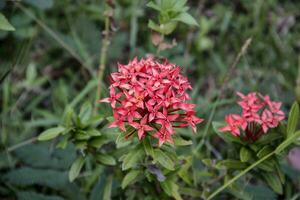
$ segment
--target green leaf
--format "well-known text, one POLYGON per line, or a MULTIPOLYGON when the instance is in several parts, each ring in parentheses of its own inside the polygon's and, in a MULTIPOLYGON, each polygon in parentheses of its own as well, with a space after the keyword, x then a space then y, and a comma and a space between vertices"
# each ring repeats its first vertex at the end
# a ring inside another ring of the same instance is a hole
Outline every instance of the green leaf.
POLYGON ((86 133, 91 136, 95 137, 96 136, 101 136, 102 135, 101 132, 100 132, 96 129, 91 128, 87 130, 86 129, 86 133))
POLYGON ((268 146, 264 146, 261 150, 258 151, 257 156, 259 158, 261 158, 273 151, 273 148, 271 146, 267 145, 268 146))
POLYGON ((26 73, 26 82, 27 80, 29 84, 33 84, 33 83, 37 76, 37 72, 36 67, 33 63, 30 63, 27 68, 26 73))
POLYGON ((282 184, 285 184, 286 178, 285 180, 285 175, 281 168, 279 163, 277 161, 276 164, 276 170, 280 180, 282 184))
POLYGON ((87 146, 87 141, 75 141, 74 144, 77 149, 85 149, 87 146))
POLYGON ((163 11, 167 11, 167 10, 171 9, 176 2, 178 0, 161 0, 157 2, 159 3, 161 8, 163 11))
POLYGON ((225 167, 228 169, 243 169, 247 167, 247 164, 244 163, 238 160, 226 159, 228 160, 223 160, 218 162, 216 166, 216 168, 220 169, 221 168, 224 166, 225 167))
POLYGON ((187 195, 193 197, 199 198, 202 194, 202 192, 196 189, 184 187, 180 187, 179 190, 181 194, 187 195))
POLYGON ((79 130, 75 133, 74 139, 75 137, 75 140, 88 140, 91 136, 86 133, 88 132, 79 130))
POLYGON ((294 102, 290 111, 289 114, 288 122, 287 127, 287 137, 289 137, 295 132, 299 119, 299 106, 298 102, 294 102))
POLYGON ((179 136, 173 138, 174 140, 174 145, 177 146, 185 146, 193 144, 192 143, 192 141, 190 140, 185 140, 179 136))
POLYGON ((0 14, 0 30, 9 31, 15 31, 15 29, 8 21, 5 16, 1 13, 0 14))
POLYGON ((147 5, 146 3, 146 6, 154 9, 158 11, 161 11, 161 9, 158 5, 151 1, 151 3, 150 1, 147 5))
POLYGON ((265 171, 269 172, 273 172, 275 170, 274 166, 274 162, 273 164, 272 160, 269 159, 263 162, 256 166, 259 168, 265 171))
POLYGON ((187 3, 187 0, 176 0, 176 2, 173 7, 172 10, 180 12, 180 11, 183 12, 187 11, 185 4, 187 3))
POLYGON ((264 145, 269 144, 274 141, 282 138, 283 137, 281 133, 277 132, 271 132, 267 134, 265 134, 256 141, 255 144, 260 145, 264 145))
POLYGON ((165 35, 167 35, 173 32, 177 25, 177 22, 173 21, 166 23, 158 25, 154 22, 151 20, 149 20, 148 25, 149 28, 152 29, 157 32, 161 33, 165 35))
POLYGON ((260 147, 257 145, 253 143, 251 144, 249 144, 248 147, 255 152, 257 152, 258 151, 260 147))
MULTIPOLYGON (((190 173, 189 174, 193 161, 193 160, 192 156, 186 157, 188 156, 185 156, 183 162, 184 160, 184 164, 182 164, 178 172, 177 172, 180 178, 182 178, 182 180, 184 180, 187 184, 192 185, 192 177, 190 173)), ((199 176, 201 175, 199 174, 198 174, 199 176)))
POLYGON ((111 174, 108 178, 108 180, 104 188, 103 200, 110 200, 111 198, 111 193, 113 180, 113 176, 111 174))
POLYGON ((187 12, 184 12, 180 13, 180 14, 171 20, 175 21, 179 21, 189 25, 198 26, 199 26, 199 25, 195 19, 188 13, 187 12))
POLYGON ((149 20, 148 25, 149 28, 154 30, 158 32, 160 32, 161 31, 159 25, 158 25, 154 22, 151 20, 149 20))
POLYGON ((72 126, 73 121, 71 120, 73 119, 75 114, 74 110, 71 106, 67 106, 65 109, 63 116, 63 120, 62 118, 63 124, 64 126, 68 127, 72 126))
POLYGON ((154 152, 154 159, 164 167, 167 169, 172 170, 174 170, 174 164, 172 160, 162 151, 159 149, 155 149, 154 152))
POLYGON ((278 176, 273 173, 270 173, 266 172, 262 174, 262 175, 268 184, 273 190, 274 191, 279 194, 282 194, 283 192, 283 190, 281 182, 278 176))
POLYGON ((60 126, 57 127, 48 129, 43 132, 38 136, 38 140, 41 141, 50 140, 56 137, 64 131, 67 130, 64 127, 60 126))
POLYGON ((170 180, 166 180, 166 181, 160 183, 162 188, 165 192, 168 195, 173 197, 177 200, 182 200, 182 197, 180 195, 178 189, 179 191, 179 186, 175 183, 170 180))
POLYGON ((103 145, 109 142, 107 139, 101 136, 99 137, 95 137, 88 141, 88 145, 98 149, 102 147, 102 145, 103 145))
POLYGON ((167 194, 170 196, 172 196, 172 185, 171 187, 172 182, 170 180, 166 180, 166 181, 160 183, 162 187, 162 188, 165 192, 167 194))
POLYGON ((141 148, 134 148, 136 149, 132 149, 124 158, 122 165, 122 170, 126 170, 136 165, 143 157, 145 155, 143 149, 141 148))
POLYGON ((87 102, 85 102, 81 108, 80 111, 79 116, 81 123, 85 125, 90 119, 92 114, 92 107, 91 103, 87 102))
POLYGON ((179 171, 178 173, 179 177, 187 183, 187 184, 192 185, 192 181, 191 176, 189 172, 189 168, 187 167, 182 167, 179 171))
POLYGON ((83 157, 78 157, 72 165, 69 172, 69 178, 70 182, 74 181, 79 174, 84 164, 85 160, 85 158, 83 157))
POLYGON ((109 165, 116 165, 116 161, 115 158, 109 155, 105 154, 97 154, 95 158, 96 158, 96 160, 104 164, 109 165))
POLYGON ((291 144, 300 136, 300 130, 298 131, 297 131, 291 136, 284 141, 276 148, 275 153, 278 154, 291 144))
POLYGON ((122 184, 122 189, 125 189, 128 185, 134 183, 132 182, 136 181, 136 178, 139 177, 137 176, 141 174, 141 171, 139 170, 132 170, 128 173, 127 173, 125 177, 123 178, 122 182, 121 186, 122 184))
POLYGON ((68 143, 69 136, 67 135, 65 135, 63 139, 60 141, 59 142, 56 146, 56 148, 58 148, 65 149, 68 143))
POLYGON ((144 149, 146 153, 146 155, 153 157, 154 157, 154 152, 153 148, 151 144, 151 138, 147 137, 145 139, 144 137, 143 143, 144 149))
POLYGON ((250 160, 251 156, 251 151, 245 147, 242 147, 240 150, 240 159, 242 162, 246 162, 250 160))
POLYGON ((94 185, 91 191, 90 190, 89 200, 103 200, 103 196, 105 187, 105 183, 106 184, 109 177, 107 171, 103 171, 103 169, 104 168, 100 167, 96 170, 100 173, 97 174, 93 174, 91 178, 94 179, 96 175, 97 178, 95 179, 99 181, 93 182, 89 182, 91 179, 88 180, 89 183, 86 183, 86 186, 90 185, 90 186, 94 185))
POLYGON ((131 143, 131 140, 126 139, 123 134, 119 134, 116 140, 116 145, 117 149, 127 146, 131 143))

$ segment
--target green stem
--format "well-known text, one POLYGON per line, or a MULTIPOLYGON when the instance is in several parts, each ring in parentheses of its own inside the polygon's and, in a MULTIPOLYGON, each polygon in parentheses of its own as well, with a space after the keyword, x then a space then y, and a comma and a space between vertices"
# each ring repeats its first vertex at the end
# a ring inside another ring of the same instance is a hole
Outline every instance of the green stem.
POLYGON ((163 44, 165 35, 163 34, 161 34, 161 38, 162 38, 160 43, 158 45, 156 53, 156 55, 158 58, 161 50, 161 44, 162 42, 163 44))
POLYGON ((71 107, 75 107, 83 98, 93 90, 96 88, 97 84, 96 80, 94 79, 90 81, 89 81, 83 90, 81 90, 81 91, 72 101, 69 106, 71 107))
POLYGON ((129 39, 130 47, 130 56, 132 57, 134 54, 136 47, 136 42, 138 30, 138 15, 137 11, 139 8, 138 9, 139 0, 135 1, 133 1, 132 8, 131 6, 132 12, 132 13, 130 21, 130 41, 129 39))
POLYGON ((107 7, 108 9, 104 12, 106 12, 105 17, 105 23, 104 38, 102 44, 100 55, 99 65, 97 78, 98 84, 96 97, 95 102, 94 112, 96 112, 99 104, 98 100, 101 98, 102 85, 101 85, 106 64, 107 53, 108 47, 110 43, 109 36, 110 19, 110 15, 111 9, 108 4, 107 7))
POLYGON ((207 200, 209 200, 216 196, 218 194, 229 186, 241 177, 258 165, 269 158, 276 153, 274 152, 276 151, 273 151, 254 163, 244 170, 240 172, 240 173, 220 187, 214 192, 209 196, 208 196, 207 200))
POLYGON ((37 137, 33 137, 29 139, 15 145, 7 148, 7 152, 11 152, 15 150, 24 146, 29 145, 36 141, 37 141, 37 137))

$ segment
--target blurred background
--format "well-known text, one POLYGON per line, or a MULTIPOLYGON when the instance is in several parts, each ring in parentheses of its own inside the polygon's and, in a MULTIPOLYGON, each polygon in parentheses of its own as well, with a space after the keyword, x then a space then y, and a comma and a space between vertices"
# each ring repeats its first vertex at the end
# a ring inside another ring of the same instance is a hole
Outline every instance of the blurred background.
MULTIPOLYGON (((60 195, 68 199, 98 199, 96 195, 104 179, 97 179, 89 184, 69 183, 67 177, 67 171, 76 155, 74 147, 69 146, 64 150, 56 150, 52 143, 36 143, 36 136, 42 131, 60 122, 61 116, 67 105, 72 104, 76 109, 85 101, 94 102, 97 89, 97 74, 103 42, 107 6, 103 0, 24 0, 20 1, 0 0, 0 11, 17 30, 10 32, 0 30, 0 75, 1 79, 0 96, 1 110, 0 169, 0 199, 62 199, 60 195), (48 197, 49 192, 57 195, 48 197)), ((191 0, 187 2, 190 8, 189 13, 199 22, 199 27, 180 24, 172 34, 165 36, 164 41, 168 44, 166 48, 160 51, 160 55, 181 66, 185 74, 189 79, 194 89, 191 93, 193 102, 197 104, 197 115, 208 120, 221 86, 222 82, 240 49, 248 38, 252 38, 252 42, 234 70, 229 75, 229 79, 223 89, 213 120, 223 120, 224 114, 232 110, 231 106, 236 100, 235 91, 249 92, 256 91, 270 95, 272 99, 283 102, 283 108, 286 112, 296 98, 300 101, 299 53, 300 49, 300 1, 258 0, 225 0, 221 1, 209 0, 191 0)), ((146 7, 147 0, 117 0, 113 2, 108 36, 109 40, 101 97, 107 96, 108 74, 116 70, 117 63, 126 63, 134 57, 141 58, 158 52, 155 44, 156 35, 147 25, 149 19, 155 19, 158 13, 146 7)), ((107 105, 99 105, 99 114, 108 116, 111 112, 107 105)), ((208 138, 214 145, 213 132, 209 126, 208 138)), ((199 139, 204 131, 203 124, 197 135, 195 140, 199 139)))

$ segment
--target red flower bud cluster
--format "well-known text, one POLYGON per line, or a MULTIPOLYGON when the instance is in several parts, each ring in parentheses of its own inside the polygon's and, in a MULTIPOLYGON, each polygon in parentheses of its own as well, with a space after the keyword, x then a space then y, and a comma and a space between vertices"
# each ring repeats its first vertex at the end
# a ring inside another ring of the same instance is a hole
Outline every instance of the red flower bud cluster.
POLYGON ((161 63, 151 58, 139 60, 135 59, 126 65, 118 64, 118 72, 112 73, 110 77, 111 81, 110 89, 110 97, 99 100, 102 102, 108 102, 112 105, 114 120, 109 127, 119 127, 121 130, 126 131, 126 124, 136 129, 139 140, 148 135, 158 138, 159 147, 165 142, 173 143, 172 136, 174 133, 174 128, 181 128, 190 125, 196 133, 196 125, 204 120, 195 116, 195 104, 186 103, 190 98, 186 91, 193 89, 186 78, 180 72, 181 68, 167 61, 161 63))
POLYGON ((250 94, 245 95, 241 93, 237 92, 237 95, 242 99, 238 103, 243 109, 241 115, 234 114, 230 114, 225 117, 225 122, 226 120, 227 125, 219 130, 222 132, 229 132, 235 136, 239 136, 243 130, 247 139, 251 139, 254 141, 258 139, 262 134, 267 133, 268 129, 277 127, 281 121, 285 118, 284 112, 280 109, 282 102, 275 102, 270 100, 269 96, 264 96, 258 93, 254 92, 248 93, 250 94))

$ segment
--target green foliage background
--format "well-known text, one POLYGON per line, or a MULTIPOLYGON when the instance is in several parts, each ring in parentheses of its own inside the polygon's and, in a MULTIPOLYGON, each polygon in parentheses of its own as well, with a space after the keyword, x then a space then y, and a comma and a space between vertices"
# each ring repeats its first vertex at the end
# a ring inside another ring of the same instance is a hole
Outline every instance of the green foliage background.
MULTIPOLYGON (((63 150, 55 148, 56 142, 36 143, 36 136, 44 130, 60 123, 66 107, 71 105, 78 114, 82 104, 87 101, 94 102, 97 88, 96 81, 105 20, 104 16, 105 6, 102 0, 25 0, 20 3, 9 1, 0 1, 0 10, 16 30, 12 32, 0 31, 1 124, 0 151, 0 198, 57 200, 62 199, 105 199, 110 196, 114 199, 130 199, 133 191, 137 191, 135 187, 121 191, 122 172, 112 178, 111 171, 112 167, 100 166, 95 168, 94 163, 88 161, 83 174, 73 183, 68 181, 68 170, 78 154, 73 145, 69 145, 63 150)), ((232 106, 235 101, 235 91, 249 92, 254 90, 270 95, 273 100, 283 101, 283 110, 287 112, 296 98, 300 102, 300 79, 299 70, 300 30, 299 17, 300 1, 290 1, 268 0, 214 1, 204 0, 200 1, 188 1, 189 12, 198 22, 199 26, 190 26, 180 23, 174 32, 164 38, 169 43, 176 39, 176 46, 170 49, 160 51, 160 55, 182 66, 183 71, 189 78, 194 89, 191 94, 193 102, 197 104, 197 115, 208 120, 215 103, 219 104, 212 120, 222 120, 225 114, 239 109, 232 106), (247 38, 252 38, 252 43, 232 73, 222 92, 220 101, 215 102, 225 75, 237 54, 247 38)), ((157 14, 154 10, 146 7, 147 1, 116 0, 115 5, 102 92, 102 97, 107 95, 108 74, 116 70, 116 63, 126 63, 135 56, 141 58, 148 54, 156 54, 157 48, 152 44, 153 32, 148 27, 148 20, 156 18, 157 14)), ((193 135, 190 129, 180 130, 178 134, 194 142, 190 147, 180 147, 176 150, 182 155, 189 155, 193 152, 192 164, 184 184, 193 186, 179 188, 185 199, 199 199, 203 193, 210 193, 212 189, 221 184, 218 180, 219 172, 206 167, 202 159, 209 158, 213 160, 223 158, 231 154, 230 147, 214 133, 212 126, 201 125, 197 134, 193 135), (208 133, 201 151, 195 151, 197 145, 202 138, 207 129, 208 133)), ((287 176, 293 184, 284 186, 284 194, 278 195, 261 182, 249 177, 239 180, 238 185, 242 185, 243 190, 229 190, 219 199, 274 199, 278 198, 297 199, 300 190, 295 187, 299 182, 299 172, 291 169, 283 158, 282 165, 287 176)), ((99 116, 110 116, 111 112, 107 105, 101 104, 97 112, 99 116)), ((117 140, 116 130, 104 130, 104 134, 111 135, 111 141, 117 140)), ((169 199, 166 195, 161 199, 169 199)), ((107 147, 113 146, 112 142, 107 147)))

